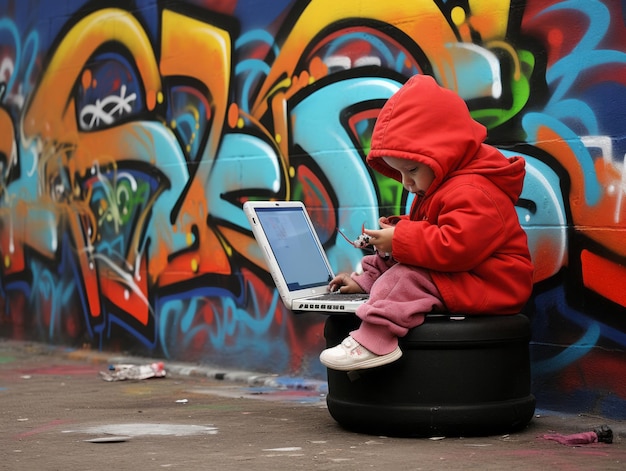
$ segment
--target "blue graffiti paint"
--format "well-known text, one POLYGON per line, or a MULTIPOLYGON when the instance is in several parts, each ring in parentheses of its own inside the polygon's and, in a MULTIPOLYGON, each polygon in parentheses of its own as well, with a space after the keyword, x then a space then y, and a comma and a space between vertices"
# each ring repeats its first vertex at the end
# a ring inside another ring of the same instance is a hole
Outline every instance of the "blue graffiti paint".
POLYGON ((569 345, 561 352, 550 359, 534 362, 532 366, 534 374, 539 375, 551 374, 559 371, 574 363, 581 358, 588 354, 597 343, 600 336, 600 330, 599 325, 595 324, 590 326, 581 338, 577 341, 569 345))
MULTIPOLYGON (((235 73, 239 82, 241 83, 241 90, 239 94, 239 105, 244 112, 250 113, 250 100, 252 87, 262 80, 262 78, 268 75, 270 71, 270 67, 263 59, 246 59, 244 58, 235 64, 235 73)), ((262 30, 255 30, 242 34, 235 42, 235 50, 244 57, 244 51, 248 49, 255 50, 259 48, 263 49, 268 48, 276 57, 280 51, 274 41, 274 37, 266 31, 262 30)))
MULTIPOLYGON (((157 345, 156 330, 156 326, 153 327, 153 331, 151 332, 146 329, 139 329, 133 326, 127 320, 127 316, 122 317, 112 312, 107 312, 106 315, 107 322, 101 326, 106 328, 99 332, 100 334, 105 333, 106 339, 110 339, 112 336, 112 328, 115 324, 132 336, 144 347, 149 351, 151 351, 155 349, 157 345)), ((101 349, 105 339, 101 334, 100 347, 101 349)))
POLYGON ((567 0, 551 6, 537 16, 561 10, 573 10, 585 15, 589 21, 589 25, 585 34, 568 55, 557 62, 546 73, 547 82, 556 86, 550 97, 548 109, 552 103, 561 101, 577 79, 581 71, 581 65, 584 69, 589 67, 588 61, 594 59, 594 50, 606 33, 610 20, 610 13, 604 4, 596 0, 588 0, 583 2, 574 0, 567 0), (581 56, 585 56, 585 60, 581 60, 581 56))
POLYGON ((581 173, 583 180, 583 187, 585 191, 585 200, 588 206, 593 206, 599 202, 602 192, 602 188, 597 179, 591 155, 577 134, 573 132, 570 128, 557 119, 545 113, 528 113, 523 117, 522 124, 524 129, 528 134, 528 141, 535 143, 539 142, 538 132, 541 127, 545 127, 550 129, 560 136, 560 138, 570 146, 573 152, 578 158, 578 162, 581 167, 581 173))
POLYGON ((62 275, 53 272, 41 266, 38 262, 31 261, 31 270, 33 274, 32 289, 29 300, 32 307, 39 312, 49 312, 49 322, 47 335, 50 340, 63 334, 61 322, 62 322, 63 307, 70 305, 71 296, 75 293, 75 285, 74 280, 63 279, 62 275), (42 302, 49 307, 43 310, 42 302))
POLYGON ((218 155, 214 163, 209 179, 204 186, 206 190, 206 199, 209 203, 211 214, 216 218, 227 220, 243 229, 249 230, 249 224, 241 207, 235 204, 236 197, 231 197, 232 193, 236 195, 243 193, 251 195, 260 190, 264 195, 278 193, 281 188, 282 177, 278 154, 274 147, 268 142, 247 134, 226 134, 223 139, 218 155))
MULTIPOLYGON (((549 316, 554 310, 570 323, 583 329, 585 333, 578 341, 565 348, 561 353, 552 358, 533 363, 533 372, 539 374, 546 374, 561 370, 587 354, 596 346, 601 338, 607 339, 626 348, 626 333, 591 318, 589 314, 576 310, 568 305, 563 287, 558 287, 537 296, 535 300, 537 312, 542 316, 549 316)), ((535 330, 534 335, 540 335, 535 330)), ((545 336, 550 334, 544 332, 545 336)))
MULTIPOLYGON (((274 315, 278 307, 279 297, 276 289, 270 304, 266 310, 261 311, 254 289, 250 286, 245 290, 249 298, 248 306, 244 308, 241 300, 234 299, 227 290, 196 290, 196 293, 190 292, 185 300, 181 298, 161 299, 158 310, 160 345, 166 356, 170 356, 170 343, 189 345, 197 335, 206 334, 209 349, 226 353, 231 350, 241 351, 246 346, 257 350, 258 356, 250 361, 266 361, 270 352, 276 352, 281 342, 274 341, 273 345, 258 341, 267 335, 274 323, 274 315), (213 324, 208 324, 198 317, 205 305, 213 314, 213 324), (234 345, 230 340, 236 337, 237 341, 234 345)), ((285 362, 289 357, 289 348, 284 344, 281 355, 285 362)))
MULTIPOLYGON (((292 108, 294 120, 293 137, 294 143, 300 145, 316 163, 324 174, 337 197, 338 215, 338 227, 345 232, 352 233, 364 224, 368 227, 377 227, 378 217, 376 194, 372 180, 361 155, 354 147, 348 131, 344 128, 341 118, 343 110, 359 103, 375 102, 387 99, 402 85, 396 81, 388 79, 366 77, 349 79, 316 89, 292 108), (317 104, 325 102, 326 106, 321 107, 317 104)), ((337 272, 351 270, 359 263, 362 255, 359 251, 349 250, 335 245, 327 250, 329 261, 337 272)))
POLYGON ((612 150, 610 155, 603 155, 604 158, 610 158, 612 162, 618 163, 622 163, 626 154, 626 137, 623 132, 626 119, 626 95, 624 86, 614 82, 604 82, 588 88, 586 92, 582 95, 582 100, 594 109, 601 109, 604 111, 597 116, 598 130, 602 130, 601 135, 608 137, 612 144, 612 150))
POLYGON ((298 1, 290 0, 238 0, 234 14, 240 21, 243 32, 253 29, 264 28, 270 28, 273 23, 290 9, 298 1))

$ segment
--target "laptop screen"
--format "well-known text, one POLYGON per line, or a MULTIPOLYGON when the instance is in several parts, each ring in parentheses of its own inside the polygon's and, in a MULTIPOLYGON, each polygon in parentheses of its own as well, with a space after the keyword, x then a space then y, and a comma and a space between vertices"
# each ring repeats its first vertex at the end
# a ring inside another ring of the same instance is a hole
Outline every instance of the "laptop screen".
POLYGON ((333 277, 332 270, 327 264, 312 229, 301 207, 268 207, 266 208, 257 208, 256 212, 270 246, 285 280, 289 290, 293 291, 327 285, 333 277))

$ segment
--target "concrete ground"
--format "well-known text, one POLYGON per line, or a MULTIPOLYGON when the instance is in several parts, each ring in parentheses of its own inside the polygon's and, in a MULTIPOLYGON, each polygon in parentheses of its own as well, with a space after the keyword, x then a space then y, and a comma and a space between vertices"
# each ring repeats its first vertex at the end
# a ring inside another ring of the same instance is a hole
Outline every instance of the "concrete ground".
POLYGON ((85 350, 70 350, 34 343, 0 340, 0 470, 145 470, 168 469, 193 470, 291 470, 295 469, 344 470, 546 470, 626 470, 626 423, 584 415, 565 415, 538 410, 527 429, 513 434, 483 437, 394 438, 354 433, 341 428, 329 414, 325 404, 325 383, 257 375, 243 372, 219 372, 206 367, 165 362, 166 378, 107 382, 99 373, 113 363, 150 363, 149 359, 126 358, 85 350), (549 433, 570 434, 589 431, 603 424, 609 425, 614 432, 614 442, 574 446, 564 445, 543 437, 549 433))

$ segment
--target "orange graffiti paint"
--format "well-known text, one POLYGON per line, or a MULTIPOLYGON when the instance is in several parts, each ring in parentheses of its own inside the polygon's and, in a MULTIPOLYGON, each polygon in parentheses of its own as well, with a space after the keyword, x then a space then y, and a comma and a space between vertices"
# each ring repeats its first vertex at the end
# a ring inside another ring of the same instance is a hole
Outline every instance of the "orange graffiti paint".
POLYGON ((555 157, 568 173, 571 184, 569 199, 573 224, 576 230, 588 237, 600 243, 610 250, 620 255, 626 256, 626 245, 623 240, 626 232, 622 225, 626 212, 626 203, 622 202, 625 197, 620 191, 607 191, 612 187, 621 188, 621 176, 610 161, 599 159, 595 162, 595 172, 591 174, 584 174, 576 154, 566 139, 547 127, 543 127, 538 130, 536 147, 543 149, 555 157), (589 206, 586 201, 585 184, 586 179, 595 179, 603 190, 598 203, 589 206))
POLYGON ((626 279, 626 267, 625 267, 584 249, 581 253, 581 257, 583 284, 588 288, 608 299, 622 306, 626 306, 626 291, 623 286, 626 279))

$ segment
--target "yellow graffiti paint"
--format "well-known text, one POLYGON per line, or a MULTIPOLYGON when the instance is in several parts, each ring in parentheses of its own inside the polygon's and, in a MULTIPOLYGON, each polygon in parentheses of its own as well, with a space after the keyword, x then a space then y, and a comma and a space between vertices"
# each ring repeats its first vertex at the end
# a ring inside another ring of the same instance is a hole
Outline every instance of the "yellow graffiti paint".
POLYGON ((458 41, 455 33, 441 11, 434 2, 396 1, 391 9, 387 3, 376 0, 363 0, 358 3, 358 8, 351 2, 338 2, 334 0, 312 0, 298 18, 281 48, 281 52, 262 86, 252 109, 256 116, 263 116, 268 106, 268 99, 280 88, 289 87, 283 77, 293 77, 305 50, 321 31, 330 29, 333 24, 341 22, 349 18, 355 21, 362 20, 371 20, 388 24, 410 37, 418 44, 434 67, 435 76, 441 80, 444 76, 440 71, 453 67, 450 56, 444 45, 458 41))
POLYGON ((211 128, 206 150, 209 155, 215 155, 227 113, 229 84, 232 78, 230 74, 232 50, 231 38, 228 32, 215 26, 206 23, 169 10, 164 10, 162 21, 162 56, 160 64, 160 69, 163 76, 183 76, 195 78, 205 85, 210 94, 209 98, 216 118, 211 121, 211 128))
POLYGON ((462 25, 465 22, 466 18, 466 14, 465 10, 461 7, 457 6, 452 9, 451 14, 451 18, 455 25, 458 26, 462 25))
POLYGON ((508 22, 510 14, 510 0, 470 0, 469 4, 471 15, 469 19, 472 29, 480 34, 482 41, 501 40, 505 39, 509 24, 508 22))
POLYGON ((117 47, 121 46, 127 48, 135 61, 147 95, 146 102, 148 109, 154 109, 157 94, 161 89, 161 81, 152 46, 141 24, 129 12, 111 7, 89 14, 76 24, 63 38, 46 69, 37 92, 26 113, 23 127, 26 139, 38 136, 58 142, 76 142, 78 131, 74 116, 75 106, 71 98, 73 88, 77 80, 85 80, 83 70, 90 57, 103 45, 110 42, 115 42, 117 47))

